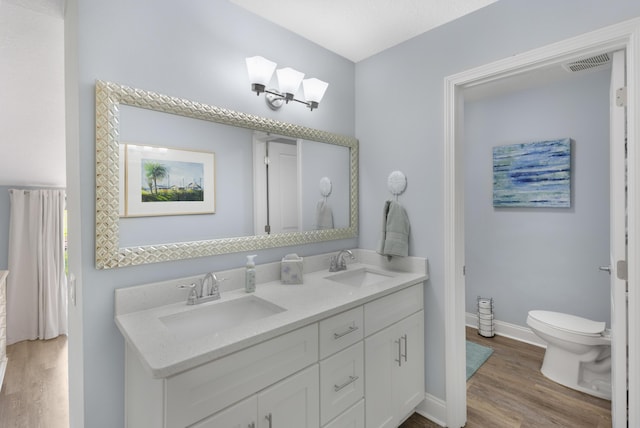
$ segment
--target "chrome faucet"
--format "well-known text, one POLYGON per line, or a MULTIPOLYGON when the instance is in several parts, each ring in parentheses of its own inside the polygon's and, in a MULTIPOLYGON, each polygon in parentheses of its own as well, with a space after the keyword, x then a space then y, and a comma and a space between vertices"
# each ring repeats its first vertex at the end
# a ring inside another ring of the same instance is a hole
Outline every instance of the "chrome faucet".
POLYGON ((217 277, 214 273, 209 272, 203 277, 201 284, 201 298, 207 297, 211 297, 211 300, 215 300, 220 299, 219 285, 219 281, 217 277))
POLYGON ((218 279, 215 273, 208 272, 200 282, 199 285, 195 283, 178 285, 179 288, 189 288, 190 290, 187 297, 187 305, 192 305, 220 299, 219 282, 226 280, 226 278, 218 279))
POLYGON ((329 272, 335 272, 339 271, 346 270, 347 266, 346 265, 346 261, 343 255, 348 254, 351 260, 355 260, 355 257, 351 251, 346 249, 344 249, 339 251, 337 255, 332 256, 330 260, 330 265, 329 272))

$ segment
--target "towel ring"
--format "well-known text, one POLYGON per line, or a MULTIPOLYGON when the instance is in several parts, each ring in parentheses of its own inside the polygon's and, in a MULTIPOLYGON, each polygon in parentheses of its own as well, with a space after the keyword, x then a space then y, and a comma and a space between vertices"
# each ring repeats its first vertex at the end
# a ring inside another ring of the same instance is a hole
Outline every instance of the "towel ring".
POLYGON ((332 185, 331 180, 327 177, 323 177, 320 179, 319 186, 320 192, 321 194, 325 199, 331 194, 332 190, 332 185))
POLYGON ((394 171, 390 173, 388 179, 388 183, 387 181, 389 191, 394 195, 396 202, 398 197, 398 196, 402 194, 405 190, 407 185, 407 180, 405 174, 400 171, 394 171))

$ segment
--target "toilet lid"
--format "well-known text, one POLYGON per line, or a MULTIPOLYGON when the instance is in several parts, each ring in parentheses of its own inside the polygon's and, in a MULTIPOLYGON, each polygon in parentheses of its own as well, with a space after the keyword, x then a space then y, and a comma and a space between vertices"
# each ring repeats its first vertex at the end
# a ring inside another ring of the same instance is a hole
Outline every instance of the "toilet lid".
POLYGON ((572 315, 549 311, 534 310, 529 312, 529 316, 536 320, 549 325, 553 327, 575 333, 591 335, 600 335, 605 329, 606 323, 594 321, 584 318, 572 315))

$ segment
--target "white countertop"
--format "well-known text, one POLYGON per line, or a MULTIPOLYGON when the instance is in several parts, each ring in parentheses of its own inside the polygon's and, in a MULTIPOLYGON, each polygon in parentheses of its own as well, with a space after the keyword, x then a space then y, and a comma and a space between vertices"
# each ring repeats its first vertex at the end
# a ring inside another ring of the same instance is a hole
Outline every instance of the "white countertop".
MULTIPOLYGON (((186 305, 185 301, 126 313, 116 313, 115 322, 128 343, 154 378, 164 378, 195 367, 271 338, 275 337, 407 287, 424 281, 428 278, 425 259, 413 265, 423 266, 411 272, 395 269, 391 266, 381 266, 376 257, 369 257, 365 254, 361 259, 374 264, 357 263, 349 264, 347 270, 354 270, 361 267, 392 272, 393 276, 375 284, 363 286, 346 285, 324 278, 330 274, 326 269, 305 273, 304 284, 283 284, 278 280, 258 284, 253 295, 282 307, 285 311, 231 328, 192 339, 186 339, 173 333, 160 321, 160 317, 220 303, 247 295, 242 288, 223 292, 220 300, 193 305, 186 305)), ((403 263, 401 267, 406 268, 407 264, 403 263)))

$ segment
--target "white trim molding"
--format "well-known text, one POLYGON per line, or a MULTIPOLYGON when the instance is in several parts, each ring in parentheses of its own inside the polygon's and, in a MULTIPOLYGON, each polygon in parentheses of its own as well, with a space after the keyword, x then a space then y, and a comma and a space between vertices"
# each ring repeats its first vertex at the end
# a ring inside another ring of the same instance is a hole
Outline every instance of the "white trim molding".
MULTIPOLYGON (((494 319, 495 334, 501 336, 540 347, 546 348, 545 342, 536 335, 530 328, 494 319)), ((478 318, 477 314, 467 312, 465 315, 466 326, 471 327, 477 330, 478 328, 478 318)))
POLYGON ((415 411, 419 414, 433 422, 441 426, 446 426, 445 422, 446 416, 446 405, 445 401, 441 399, 430 394, 426 393, 425 395, 425 399, 416 407, 415 411))
POLYGON ((636 18, 482 66, 446 77, 444 81, 444 133, 445 137, 444 158, 444 230, 445 350, 446 426, 452 428, 463 427, 466 422, 466 395, 464 330, 465 326, 464 232, 464 197, 462 157, 463 145, 463 95, 464 89, 560 63, 601 53, 624 49, 627 54, 627 77, 628 199, 628 275, 629 293, 628 297, 629 325, 629 408, 628 421, 616 420, 614 403, 614 427, 640 426, 640 310, 639 270, 640 266, 640 243, 638 237, 640 225, 640 131, 640 86, 638 80, 640 73, 640 19, 636 18))

